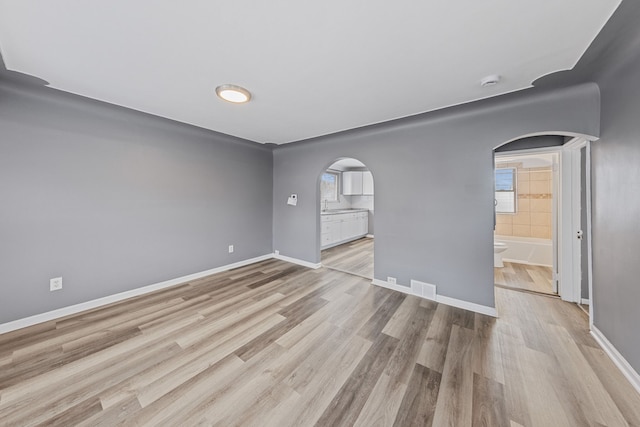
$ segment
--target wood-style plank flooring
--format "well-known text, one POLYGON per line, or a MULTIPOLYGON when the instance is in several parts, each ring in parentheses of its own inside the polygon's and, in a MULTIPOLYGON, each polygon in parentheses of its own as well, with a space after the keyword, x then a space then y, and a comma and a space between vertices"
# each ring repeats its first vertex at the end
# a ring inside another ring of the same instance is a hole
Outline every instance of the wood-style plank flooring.
POLYGON ((323 266, 340 271, 346 272, 364 277, 364 278, 373 279, 374 271, 374 238, 362 238, 357 240, 327 249, 321 251, 321 261, 323 266))
POLYGON ((548 294, 554 294, 552 283, 552 268, 548 267, 531 265, 509 262, 504 262, 504 268, 494 268, 494 272, 495 284, 499 286, 512 288, 548 294))
POLYGON ((312 270, 273 259, 72 316, 0 335, 0 426, 96 426, 100 425, 235 426, 615 426, 640 425, 640 397, 587 332, 587 317, 577 306, 555 299, 496 287, 499 318, 488 317, 370 285, 366 279, 324 268, 312 270))

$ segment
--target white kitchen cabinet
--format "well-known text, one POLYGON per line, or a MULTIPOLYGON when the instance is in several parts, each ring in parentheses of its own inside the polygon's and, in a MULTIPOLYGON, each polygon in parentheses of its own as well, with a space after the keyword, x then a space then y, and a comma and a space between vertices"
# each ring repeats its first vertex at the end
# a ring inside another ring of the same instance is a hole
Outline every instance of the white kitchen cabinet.
POLYGON ((323 249, 363 237, 368 233, 368 211, 353 212, 337 214, 321 215, 321 248, 323 249))
POLYGON ((372 173, 368 171, 364 172, 363 173, 363 190, 362 194, 365 195, 373 195, 374 193, 374 186, 372 173))
POLYGON ((351 215, 347 218, 343 219, 342 224, 341 236, 343 240, 351 238, 357 235, 359 230, 358 225, 358 218, 354 216, 356 215, 348 214, 351 215))
POLYGON ((348 171, 342 173, 342 195, 373 195, 374 193, 373 177, 370 171, 348 171))
POLYGON ((342 185, 343 195, 361 195, 363 190, 363 172, 355 171, 347 171, 342 173, 342 185))
POLYGON ((360 218, 358 222, 359 226, 358 232, 358 235, 367 235, 368 233, 368 216, 369 216, 368 212, 360 212, 360 218))

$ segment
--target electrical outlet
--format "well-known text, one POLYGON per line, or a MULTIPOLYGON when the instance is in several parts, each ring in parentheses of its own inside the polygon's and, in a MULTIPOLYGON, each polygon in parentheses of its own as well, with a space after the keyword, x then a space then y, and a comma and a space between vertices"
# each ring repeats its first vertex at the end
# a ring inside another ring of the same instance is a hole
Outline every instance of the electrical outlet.
POLYGON ((394 285, 397 284, 397 279, 394 277, 388 276, 387 280, 388 282, 389 283, 394 285))
POLYGON ((229 245, 228 250, 229 253, 233 253, 234 251, 234 245, 229 245))
POLYGON ((54 278, 50 279, 50 291, 54 291, 62 289, 62 277, 56 277, 58 278, 54 278))
POLYGON ((275 255, 279 255, 280 254, 279 250, 275 250, 274 253, 275 251, 275 255))

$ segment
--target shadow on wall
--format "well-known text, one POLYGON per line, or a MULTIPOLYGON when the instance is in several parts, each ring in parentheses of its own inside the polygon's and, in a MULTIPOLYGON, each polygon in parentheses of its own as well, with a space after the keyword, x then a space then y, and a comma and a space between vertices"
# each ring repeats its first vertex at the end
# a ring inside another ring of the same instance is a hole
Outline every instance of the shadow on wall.
POLYGON ((14 71, 8 70, 5 64, 3 56, 0 50, 0 80, 5 80, 10 81, 14 83, 18 83, 39 86, 47 86, 50 84, 47 81, 38 77, 27 74, 14 71))

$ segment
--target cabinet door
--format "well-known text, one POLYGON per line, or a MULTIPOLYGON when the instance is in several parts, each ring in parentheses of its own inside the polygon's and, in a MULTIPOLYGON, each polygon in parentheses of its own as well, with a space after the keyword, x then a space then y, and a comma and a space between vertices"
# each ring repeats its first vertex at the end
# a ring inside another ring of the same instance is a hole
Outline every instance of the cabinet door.
POLYGON ((363 195, 373 195, 374 193, 374 187, 372 173, 368 171, 364 172, 363 173, 363 195))
POLYGON ((332 237, 330 233, 323 233, 325 234, 321 234, 321 246, 324 247, 331 244, 332 243, 331 239, 332 237))
POLYGON ((353 217, 346 219, 343 223, 343 239, 349 239, 358 236, 358 218, 353 217))
POLYGON ((360 233, 358 234, 364 235, 368 234, 368 212, 363 212, 360 218, 359 225, 360 223, 360 233))
POLYGON ((363 172, 352 171, 354 172, 342 172, 342 181, 343 185, 342 187, 343 191, 343 195, 361 195, 363 188, 363 172))
POLYGON ((334 219, 331 223, 331 244, 338 242, 342 240, 343 226, 342 215, 333 215, 334 219))

